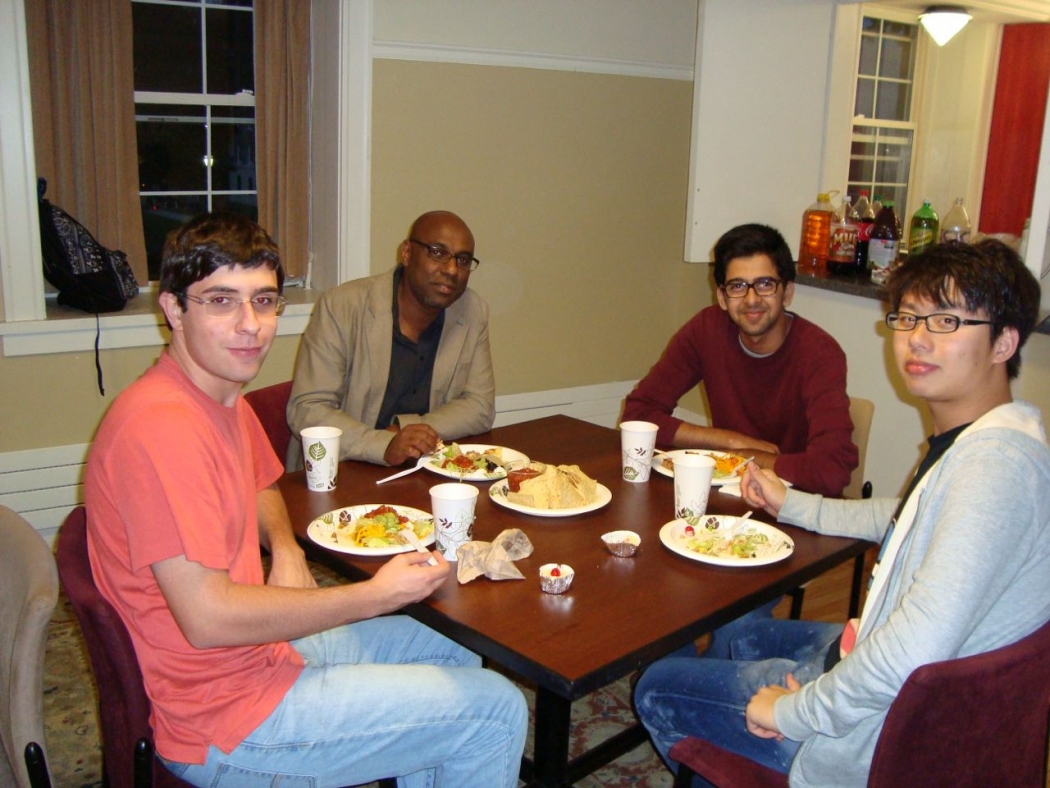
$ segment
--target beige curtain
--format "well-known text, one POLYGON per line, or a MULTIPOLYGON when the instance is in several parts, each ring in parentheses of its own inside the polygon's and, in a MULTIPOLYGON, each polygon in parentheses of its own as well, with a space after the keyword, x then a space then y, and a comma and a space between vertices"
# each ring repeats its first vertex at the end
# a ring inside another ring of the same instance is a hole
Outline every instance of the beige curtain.
POLYGON ((306 274, 309 248, 309 128, 310 0, 255 0, 255 48, 256 130, 259 223, 270 232, 281 248, 284 265, 289 277, 306 274))
POLYGON ((37 174, 48 181, 47 198, 76 218, 106 247, 124 250, 141 285, 149 281, 138 191, 138 157, 134 115, 133 32, 130 0, 29 0, 25 2, 37 174))

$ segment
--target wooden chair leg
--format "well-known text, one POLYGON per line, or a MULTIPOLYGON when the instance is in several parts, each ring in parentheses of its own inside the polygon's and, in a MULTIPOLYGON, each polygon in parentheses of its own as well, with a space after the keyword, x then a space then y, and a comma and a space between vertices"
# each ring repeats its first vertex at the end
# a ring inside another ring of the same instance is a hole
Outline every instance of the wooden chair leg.
POLYGON ((851 585, 851 589, 848 614, 848 618, 852 619, 858 616, 860 608, 860 601, 865 563, 866 553, 860 553, 855 557, 854 568, 851 585))
POLYGON ((800 619, 802 611, 806 585, 804 584, 789 592, 791 603, 789 617, 795 620, 800 619))

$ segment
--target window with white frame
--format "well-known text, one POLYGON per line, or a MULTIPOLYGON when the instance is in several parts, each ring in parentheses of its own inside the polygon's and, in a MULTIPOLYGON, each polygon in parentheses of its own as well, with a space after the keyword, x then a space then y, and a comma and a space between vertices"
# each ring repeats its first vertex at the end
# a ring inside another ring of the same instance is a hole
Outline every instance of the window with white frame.
POLYGON ((257 202, 253 33, 253 0, 133 0, 136 131, 139 157, 140 196, 150 280, 157 279, 163 242, 168 232, 196 214, 213 210, 233 210, 257 219, 257 202))
POLYGON ((915 93, 914 77, 918 44, 918 25, 866 16, 862 22, 857 71, 848 183, 848 191, 855 203, 861 190, 867 190, 870 199, 893 200, 898 216, 903 217, 907 209, 908 191, 917 125, 914 121, 913 104, 915 93))

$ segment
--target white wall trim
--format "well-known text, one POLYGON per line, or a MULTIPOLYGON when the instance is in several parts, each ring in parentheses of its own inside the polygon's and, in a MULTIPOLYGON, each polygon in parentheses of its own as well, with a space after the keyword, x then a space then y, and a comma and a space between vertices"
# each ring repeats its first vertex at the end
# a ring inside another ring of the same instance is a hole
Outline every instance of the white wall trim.
POLYGON ((646 62, 576 56, 554 55, 543 53, 416 43, 376 40, 373 44, 373 54, 375 58, 475 65, 525 68, 692 81, 694 76, 692 67, 646 62))

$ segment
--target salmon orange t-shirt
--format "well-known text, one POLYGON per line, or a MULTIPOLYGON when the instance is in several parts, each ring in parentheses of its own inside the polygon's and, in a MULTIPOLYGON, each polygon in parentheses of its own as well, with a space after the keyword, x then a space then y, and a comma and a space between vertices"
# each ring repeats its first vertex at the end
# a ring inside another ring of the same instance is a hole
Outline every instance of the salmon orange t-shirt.
POLYGON ((234 583, 263 584, 255 495, 278 479, 283 471, 255 414, 241 396, 234 407, 226 407, 208 397, 190 381, 166 352, 157 363, 116 399, 99 428, 89 456, 85 484, 89 550, 95 582, 129 628, 152 707, 151 719, 157 752, 172 761, 203 764, 210 744, 228 753, 269 716, 302 671, 302 658, 288 643, 197 649, 186 640, 165 601, 150 567, 157 562, 180 555, 210 568, 227 571, 234 583))

